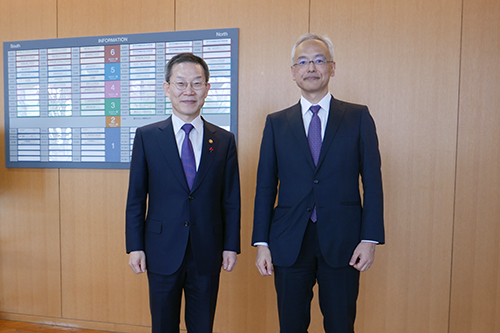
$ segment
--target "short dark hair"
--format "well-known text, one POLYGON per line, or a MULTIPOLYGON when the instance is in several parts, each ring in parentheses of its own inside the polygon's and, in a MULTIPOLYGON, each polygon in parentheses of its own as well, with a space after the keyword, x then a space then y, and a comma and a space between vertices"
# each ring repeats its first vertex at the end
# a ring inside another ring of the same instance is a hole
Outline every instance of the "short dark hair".
POLYGON ((180 53, 171 58, 168 62, 165 67, 165 81, 168 83, 172 72, 173 65, 186 62, 198 64, 202 66, 204 73, 205 78, 205 82, 208 82, 209 78, 209 69, 207 64, 202 58, 195 55, 191 53, 180 53))

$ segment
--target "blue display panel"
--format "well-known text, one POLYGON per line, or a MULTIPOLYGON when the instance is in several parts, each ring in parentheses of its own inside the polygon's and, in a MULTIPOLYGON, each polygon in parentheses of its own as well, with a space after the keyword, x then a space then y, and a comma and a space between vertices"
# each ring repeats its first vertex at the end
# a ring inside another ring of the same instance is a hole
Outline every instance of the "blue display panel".
POLYGON ((191 52, 203 58, 209 66, 211 88, 202 110, 202 115, 206 120, 235 133, 237 128, 238 64, 238 28, 220 29, 56 39, 4 42, 5 131, 6 139, 6 167, 52 168, 107 168, 124 169, 129 167, 134 136, 137 127, 165 119, 172 113, 171 104, 162 87, 166 62, 178 53, 191 52))

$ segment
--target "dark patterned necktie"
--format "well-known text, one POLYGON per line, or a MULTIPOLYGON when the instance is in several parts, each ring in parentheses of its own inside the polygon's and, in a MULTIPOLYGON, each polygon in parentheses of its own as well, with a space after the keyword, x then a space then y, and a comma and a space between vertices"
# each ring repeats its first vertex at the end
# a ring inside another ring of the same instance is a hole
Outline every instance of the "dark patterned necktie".
POLYGON ((318 115, 318 111, 322 108, 318 105, 312 105, 310 108, 313 114, 309 126, 308 135, 308 139, 309 145, 314 162, 316 166, 318 162, 322 143, 321 136, 321 121, 318 115))
POLYGON ((185 132, 185 137, 182 144, 181 159, 186 179, 188 183, 189 189, 191 189, 196 175, 196 165, 193 147, 190 139, 189 134, 193 128, 193 124, 187 124, 187 123, 182 126, 182 128, 185 132))
MULTIPOLYGON (((321 121, 318 115, 318 111, 320 110, 321 106, 317 105, 312 105, 310 108, 313 114, 309 125, 308 134, 308 139, 309 145, 314 162, 317 167, 320 154, 322 141, 321 136, 321 121)), ((317 220, 316 206, 314 206, 310 219, 314 222, 318 221, 317 220)))

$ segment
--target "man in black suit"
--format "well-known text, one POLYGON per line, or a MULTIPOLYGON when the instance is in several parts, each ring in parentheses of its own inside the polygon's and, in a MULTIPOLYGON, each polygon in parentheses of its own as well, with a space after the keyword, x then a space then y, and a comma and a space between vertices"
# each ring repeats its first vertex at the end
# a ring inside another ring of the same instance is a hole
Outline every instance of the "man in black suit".
POLYGON ((335 63, 333 59, 333 47, 329 39, 313 34, 305 34, 293 46, 291 71, 293 79, 301 90, 302 97, 297 104, 284 110, 268 115, 262 139, 258 169, 252 242, 257 248, 256 265, 262 276, 269 276, 274 270, 281 333, 306 333, 310 322, 310 304, 313 297, 312 289, 317 281, 319 287, 319 300, 324 319, 324 332, 345 333, 353 331, 359 285, 359 272, 367 270, 374 261, 375 245, 384 243, 383 211, 383 199, 379 149, 375 126, 366 106, 351 104, 336 99, 329 93, 328 82, 335 74, 335 63), (363 187, 363 201, 360 194, 359 183, 360 175, 363 187))
POLYGON ((179 332, 181 296, 185 292, 185 319, 188 332, 212 332, 221 266, 227 271, 232 271, 240 251, 240 191, 237 155, 234 135, 204 120, 199 114, 210 89, 208 65, 202 59, 189 53, 183 53, 173 57, 166 66, 164 88, 165 94, 171 99, 173 115, 166 120, 137 129, 133 148, 126 213, 126 244, 130 267, 136 273, 145 273, 147 265, 153 333, 179 332))

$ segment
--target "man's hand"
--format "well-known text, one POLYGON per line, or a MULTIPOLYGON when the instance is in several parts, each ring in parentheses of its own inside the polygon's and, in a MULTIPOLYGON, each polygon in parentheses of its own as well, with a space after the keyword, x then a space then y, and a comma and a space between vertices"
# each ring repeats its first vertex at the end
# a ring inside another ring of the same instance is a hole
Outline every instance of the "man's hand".
POLYGON ((133 272, 137 274, 146 272, 146 256, 144 252, 145 251, 131 251, 129 257, 129 264, 133 271, 133 272))
POLYGON ((349 264, 358 270, 362 272, 366 271, 372 265, 374 261, 375 251, 376 244, 369 242, 360 242, 354 251, 354 252, 349 264))
POLYGON ((225 271, 231 272, 234 268, 237 262, 237 253, 233 251, 223 251, 223 261, 222 266, 225 271))
POLYGON ((255 263, 259 271, 262 276, 268 276, 272 275, 273 271, 273 267, 271 253, 269 247, 264 245, 258 245, 257 248, 256 262, 255 263))

